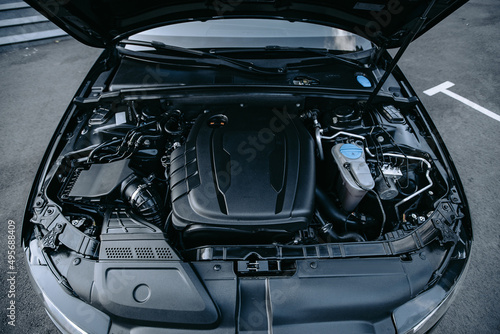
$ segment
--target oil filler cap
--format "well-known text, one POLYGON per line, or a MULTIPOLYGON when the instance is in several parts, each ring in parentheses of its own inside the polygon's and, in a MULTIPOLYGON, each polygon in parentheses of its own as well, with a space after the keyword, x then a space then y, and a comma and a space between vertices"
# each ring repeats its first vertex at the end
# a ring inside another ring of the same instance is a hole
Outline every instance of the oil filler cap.
POLYGON ((362 156, 363 152, 362 148, 359 147, 353 144, 345 144, 341 146, 340 151, 346 158, 351 159, 358 159, 362 156))

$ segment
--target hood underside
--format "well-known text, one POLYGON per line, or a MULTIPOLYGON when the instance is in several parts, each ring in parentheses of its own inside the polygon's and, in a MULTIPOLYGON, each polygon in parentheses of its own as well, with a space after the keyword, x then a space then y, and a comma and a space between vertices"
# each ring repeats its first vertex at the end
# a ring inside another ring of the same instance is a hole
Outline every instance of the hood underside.
POLYGON ((466 2, 468 0, 437 0, 433 1, 419 0, 355 0, 333 1, 320 0, 312 1, 280 0, 256 0, 172 1, 144 0, 140 2, 128 0, 106 0, 102 1, 90 0, 69 1, 51 0, 25 0, 32 6, 76 39, 87 45, 97 47, 105 47, 127 36, 152 27, 193 20, 205 20, 225 18, 272 18, 319 23, 343 29, 365 37, 380 46, 391 48, 401 46, 428 7, 432 6, 423 25, 419 31, 417 37, 432 27, 466 2))

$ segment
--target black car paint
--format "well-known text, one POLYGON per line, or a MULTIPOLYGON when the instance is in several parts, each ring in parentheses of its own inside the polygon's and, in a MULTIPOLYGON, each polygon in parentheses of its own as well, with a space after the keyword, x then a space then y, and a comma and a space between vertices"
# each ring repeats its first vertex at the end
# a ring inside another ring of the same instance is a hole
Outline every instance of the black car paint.
MULTIPOLYGON (((211 309, 211 318, 201 314, 199 320, 188 313, 176 318, 163 318, 156 311, 134 321, 137 325, 145 325, 154 322, 167 323, 169 327, 189 330, 217 328, 222 331, 231 331, 235 325, 242 331, 254 329, 265 331, 272 325, 275 331, 300 332, 313 329, 318 332, 331 330, 333 325, 338 332, 356 332, 368 330, 388 330, 392 325, 392 319, 384 317, 403 302, 416 296, 420 290, 426 287, 428 277, 432 276, 435 268, 428 263, 439 263, 443 258, 443 254, 426 246, 418 254, 426 253, 427 257, 415 254, 405 258, 388 258, 327 260, 318 258, 297 260, 297 273, 291 277, 236 277, 232 264, 224 261, 196 262, 182 270, 185 279, 196 282, 198 278, 204 283, 196 288, 202 291, 208 290, 211 297, 204 297, 206 308, 211 309), (270 300, 271 296, 275 298, 285 291, 287 303, 275 302, 265 305, 251 302, 247 299, 237 307, 237 291, 244 296, 262 296, 261 300, 270 300), (352 315, 347 311, 356 309, 366 312, 357 321, 341 322, 352 315), (272 308, 274 321, 271 325, 266 318, 272 308), (253 325, 244 320, 256 317, 253 325), (289 313, 292 304, 297 312, 289 313), (359 287, 367 287, 360 295, 359 287), (328 277, 337 283, 324 281, 328 277), (239 309, 238 317, 234 313, 234 309, 239 309), (385 280, 377 279, 383 273, 385 280), (324 299, 326 294, 333 297, 324 299), (320 302, 321 312, 317 309, 320 302)), ((23 228, 23 245, 28 246, 29 233, 28 228, 34 198, 39 191, 37 185, 47 171, 46 167, 57 154, 54 152, 75 109, 75 105, 70 105, 58 128, 44 157, 27 207, 23 228)), ((467 201, 455 169, 438 133, 420 102, 417 102, 421 116, 430 130, 437 148, 462 200, 467 201)), ((104 285, 96 284, 103 294, 103 307, 114 314, 114 321, 119 324, 122 319, 133 319, 142 315, 126 308, 122 297, 104 289, 104 285), (105 307, 108 302, 114 303, 115 307, 105 307)), ((92 89, 102 72, 114 73, 113 69, 106 66, 112 58, 107 51, 98 60, 75 96, 77 103, 85 96, 92 96, 92 89)), ((148 265, 136 260, 124 266, 115 264, 117 269, 130 268, 130 275, 140 277, 148 265)), ((472 233, 467 204, 463 201, 465 234, 463 238, 472 242, 472 233)), ((336 91, 323 87, 294 87, 296 91, 322 93, 336 91)), ((411 96, 416 95, 400 71, 396 69, 394 76, 404 83, 411 96)), ((466 259, 454 263, 454 271, 460 272, 466 264, 466 259)), ((150 284, 161 290, 164 281, 153 278, 150 284)), ((103 273, 113 267, 112 263, 109 268, 97 269, 103 273)), ((178 268, 179 264, 171 263, 170 269, 178 268)), ((271 87, 255 86, 263 91, 271 87)), ((203 90, 202 86, 190 89, 203 90)))
MULTIPOLYGON (((340 332, 394 332, 396 327, 407 330, 420 320, 413 312, 418 310, 410 303, 430 295, 434 305, 439 305, 444 292, 450 296, 467 265, 472 239, 472 228, 465 194, 448 152, 429 116, 397 66, 380 92, 369 101, 375 105, 386 103, 414 107, 415 127, 436 157, 437 167, 445 178, 444 183, 452 185, 449 201, 437 201, 438 206, 426 222, 404 238, 370 242, 288 246, 252 245, 212 245, 197 247, 177 253, 166 241, 161 230, 145 233, 134 239, 127 235, 103 236, 99 254, 100 264, 73 253, 66 278, 52 261, 64 263, 65 259, 54 251, 40 250, 48 266, 28 265, 36 288, 41 294, 49 313, 62 331, 72 328, 67 319, 89 326, 90 331, 128 331, 135 327, 136 334, 150 332, 166 326, 173 332, 215 331, 220 332, 340 332), (170 251, 162 261, 147 261, 138 256, 123 262, 106 253, 106 248, 130 244, 139 248, 148 243, 170 251), (127 273, 129 294, 114 290, 112 284, 118 274, 127 273), (443 221, 455 220, 459 207, 462 217, 453 231, 443 221), (142 305, 144 292, 137 289, 146 283, 149 287, 148 303, 142 305), (56 297, 59 291, 66 291, 70 296, 56 297), (401 316, 411 320, 402 325, 401 316), (163 275, 170 278, 166 287, 163 275)), ((321 1, 255 2, 249 1, 204 3, 197 1, 162 3, 147 1, 139 12, 133 2, 63 2, 27 1, 84 44, 106 48, 86 78, 58 127, 40 166, 28 203, 23 224, 23 243, 28 255, 40 259, 38 254, 30 254, 30 240, 34 244, 33 234, 40 236, 39 228, 30 231, 31 222, 40 223, 41 209, 45 204, 39 188, 58 155, 69 123, 74 122, 74 113, 81 105, 98 102, 101 97, 136 98, 166 94, 182 94, 212 99, 221 91, 236 95, 246 91, 247 100, 261 98, 266 94, 325 97, 365 101, 373 89, 358 87, 354 75, 361 74, 374 83, 380 81, 381 71, 371 71, 376 67, 387 70, 391 59, 385 49, 407 45, 413 32, 417 37, 467 1, 386 1, 330 3, 321 1), (141 82, 129 80, 144 72, 142 61, 120 58, 126 51, 116 46, 123 37, 161 24, 183 22, 194 17, 199 20, 238 17, 260 17, 269 17, 318 23, 337 27, 360 34, 380 46, 378 55, 357 69, 338 66, 335 75, 328 74, 331 64, 322 67, 315 63, 312 69, 286 72, 270 77, 221 68, 194 70, 162 65, 162 55, 152 55, 146 68, 155 75, 141 82), (418 32, 414 30, 423 20, 421 15, 430 8, 428 19, 418 32), (32 208, 40 209, 34 217, 32 208)))
POLYGON ((429 18, 420 31, 417 37, 435 25, 466 2, 468 0, 456 0, 452 1, 438 0, 431 2, 423 0, 381 0, 361 2, 356 0, 342 1, 298 1, 294 0, 278 1, 256 1, 248 0, 226 1, 171 1, 167 2, 154 0, 142 1, 139 10, 135 1, 107 1, 97 2, 88 0, 75 2, 52 2, 41 0, 27 0, 28 3, 64 30, 83 43, 95 47, 107 47, 136 32, 162 25, 188 21, 194 18, 201 20, 236 17, 255 18, 264 17, 317 23, 343 29, 365 37, 382 47, 400 47, 429 5, 432 4, 432 9, 429 14, 429 18))

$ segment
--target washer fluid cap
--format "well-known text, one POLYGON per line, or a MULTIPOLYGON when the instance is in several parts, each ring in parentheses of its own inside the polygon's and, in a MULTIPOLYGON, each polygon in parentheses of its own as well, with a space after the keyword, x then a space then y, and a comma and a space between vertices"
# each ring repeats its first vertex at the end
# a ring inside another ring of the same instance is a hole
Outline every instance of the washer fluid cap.
POLYGON ((372 86, 370 80, 364 76, 362 75, 357 75, 356 80, 357 78, 358 83, 360 83, 364 88, 368 88, 372 86))
POLYGON ((363 152, 363 149, 353 144, 345 144, 340 148, 340 152, 347 158, 352 159, 358 159, 362 156, 363 152))

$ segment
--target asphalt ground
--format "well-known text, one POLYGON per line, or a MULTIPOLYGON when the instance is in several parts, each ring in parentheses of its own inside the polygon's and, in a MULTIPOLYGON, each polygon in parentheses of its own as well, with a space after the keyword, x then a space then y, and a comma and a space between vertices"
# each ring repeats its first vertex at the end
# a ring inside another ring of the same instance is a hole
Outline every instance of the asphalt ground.
MULTIPOLYGON (((434 331, 435 334, 450 333, 500 333, 500 190, 500 122, 482 114, 469 106, 442 93, 428 96, 422 92, 450 80, 454 85, 449 90, 495 113, 500 114, 500 2, 496 0, 472 0, 413 43, 400 62, 400 66, 430 113, 454 160, 467 194, 474 224, 475 241, 469 270, 455 301, 434 331)), ((0 53, 0 299, 0 333, 56 333, 56 329, 43 309, 29 282, 22 250, 18 246, 15 262, 8 263, 8 220, 15 221, 16 240, 19 241, 24 206, 40 161, 47 145, 62 115, 86 74, 100 53, 98 49, 89 48, 71 39, 59 42, 0 53), (13 264, 15 268, 16 327, 7 325, 9 301, 9 266, 13 264)))

